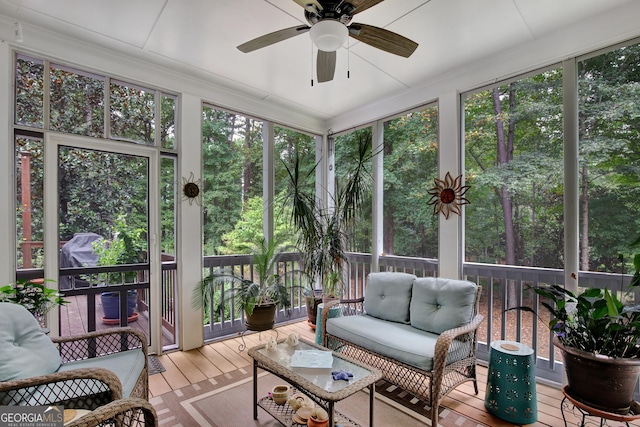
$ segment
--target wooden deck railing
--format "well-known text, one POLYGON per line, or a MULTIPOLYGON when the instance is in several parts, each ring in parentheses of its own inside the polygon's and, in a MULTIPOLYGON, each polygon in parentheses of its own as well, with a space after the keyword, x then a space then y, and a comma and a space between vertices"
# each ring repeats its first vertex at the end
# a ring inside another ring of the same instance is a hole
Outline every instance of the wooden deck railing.
MULTIPOLYGON (((536 353, 537 376, 555 382, 562 382, 562 367, 560 356, 551 343, 552 334, 545 324, 546 310, 542 309, 538 319, 531 313, 514 311, 504 312, 507 307, 526 304, 536 310, 541 307, 538 296, 526 290, 529 286, 560 284, 564 282, 564 270, 475 263, 465 263, 463 267, 464 276, 482 286, 481 311, 485 319, 479 331, 478 358, 488 361, 490 341, 501 339, 519 341, 532 347, 536 353)), ((298 286, 305 280, 300 270, 300 258, 298 253, 285 253, 277 266, 290 284, 292 308, 277 311, 276 322, 280 324, 306 317, 305 297, 302 288, 298 286)), ((206 340, 217 340, 244 331, 243 313, 235 312, 232 299, 224 316, 220 316, 210 306, 205 314, 206 321, 203 326, 206 340)), ((175 341, 177 284, 175 261, 164 261, 162 269, 162 326, 175 341)), ((420 258, 393 256, 382 256, 379 262, 379 271, 400 271, 412 273, 418 276, 438 276, 438 260, 420 258)), ((371 271, 371 254, 349 253, 350 264, 344 298, 356 298, 364 295, 367 274, 371 271)), ((216 269, 228 269, 252 279, 254 272, 250 255, 206 256, 203 261, 206 274, 216 269)), ((626 275, 592 272, 579 272, 580 287, 606 288, 618 291, 621 295, 627 290, 631 276, 626 275)), ((18 278, 31 279, 44 276, 41 269, 27 269, 17 272, 18 278)), ((105 289, 90 287, 66 291, 68 295, 94 294, 105 289)), ((130 288, 149 288, 147 280, 116 289, 123 292, 130 288)), ((96 267, 65 272, 72 275, 97 273, 96 267)), ((224 301, 229 298, 223 289, 217 289, 214 301, 224 301)), ((640 303, 640 293, 636 291, 623 296, 632 301, 640 303)), ((95 319, 95 314, 89 306, 86 316, 95 319)), ((141 303, 148 302, 148 292, 144 291, 141 303)), ((140 266, 127 266, 124 270, 135 269, 140 266)))

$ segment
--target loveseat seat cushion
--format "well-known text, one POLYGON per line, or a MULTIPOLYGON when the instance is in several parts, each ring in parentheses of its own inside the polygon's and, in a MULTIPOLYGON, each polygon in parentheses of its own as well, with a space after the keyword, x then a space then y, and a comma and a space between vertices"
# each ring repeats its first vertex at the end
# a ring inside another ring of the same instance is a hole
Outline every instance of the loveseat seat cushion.
POLYGON ((381 319, 408 324, 410 321, 409 312, 413 283, 416 278, 415 275, 405 273, 389 272, 381 272, 377 273, 369 273, 368 282, 365 292, 364 301, 364 309, 368 315, 381 319))
POLYGON ((447 330, 462 326, 470 322, 473 316, 477 289, 477 285, 469 281, 430 277, 418 278, 414 281, 410 309, 411 326, 429 332, 439 334, 447 330))
POLYGON ((414 328, 410 325, 387 321, 367 315, 357 315, 332 318, 328 319, 326 326, 327 333, 343 339, 370 351, 405 363, 427 371, 432 371, 436 340, 437 342, 438 335, 414 328))
POLYGON ((122 397, 126 398, 130 396, 141 373, 145 366, 145 357, 142 350, 138 349, 134 349, 98 357, 68 362, 60 366, 60 372, 83 368, 104 368, 109 370, 116 374, 122 385, 122 397))
POLYGON ((43 333, 37 320, 21 305, 10 303, 0 303, 0 381, 5 381, 30 378, 36 376, 51 374, 57 370, 61 363, 61 358, 57 349, 48 336, 43 333))

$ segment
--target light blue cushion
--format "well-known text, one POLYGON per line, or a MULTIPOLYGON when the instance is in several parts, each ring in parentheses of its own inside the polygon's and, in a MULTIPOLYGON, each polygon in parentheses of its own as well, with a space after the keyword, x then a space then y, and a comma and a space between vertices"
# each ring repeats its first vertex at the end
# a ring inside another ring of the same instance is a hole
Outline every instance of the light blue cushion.
POLYGON ((378 273, 369 273, 368 282, 365 292, 364 301, 364 309, 368 315, 381 319, 408 324, 410 320, 409 313, 410 302, 412 295, 413 280, 417 279, 415 275, 405 273, 385 272, 378 273))
POLYGON ((5 381, 28 378, 36 376, 51 374, 57 370, 61 363, 61 358, 56 347, 47 336, 43 333, 37 320, 21 305, 10 303, 0 303, 0 381, 5 381))
POLYGON ((96 367, 108 369, 117 375, 122 385, 122 397, 125 398, 130 396, 140 375, 145 365, 145 357, 140 349, 135 350, 130 350, 99 357, 69 362, 62 365, 59 370, 60 372, 83 368, 94 368, 96 367))
POLYGON ((410 308, 411 314, 411 325, 422 330, 438 334, 443 332, 469 323, 472 319, 477 289, 477 285, 469 281, 429 277, 415 279, 414 283, 410 308))
POLYGON ((328 333, 374 352, 394 359, 430 372, 433 368, 433 360, 435 352, 435 346, 438 335, 414 328, 410 325, 387 321, 366 315, 358 315, 333 318, 327 320, 326 328, 328 333))

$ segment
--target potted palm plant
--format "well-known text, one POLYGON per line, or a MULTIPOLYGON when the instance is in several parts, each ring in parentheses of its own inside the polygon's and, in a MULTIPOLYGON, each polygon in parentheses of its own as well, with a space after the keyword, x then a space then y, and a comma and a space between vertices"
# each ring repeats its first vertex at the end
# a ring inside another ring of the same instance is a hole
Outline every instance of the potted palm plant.
MULTIPOLYGON (((533 291, 541 297, 541 303, 549 312, 551 316, 548 325, 554 333, 553 344, 561 350, 568 384, 568 392, 574 397, 592 407, 606 412, 624 414, 629 412, 640 371, 640 305, 622 303, 614 290, 590 288, 576 294, 559 285, 547 286, 530 287, 533 291)), ((631 289, 640 285, 640 254, 634 257, 635 272, 631 284, 631 289)), ((529 307, 522 306, 514 309, 536 312, 529 307)))
MULTIPOLYGON (((305 175, 301 169, 300 158, 296 155, 290 164, 284 163, 289 177, 288 190, 283 202, 291 207, 291 222, 299 232, 297 246, 302 258, 303 269, 322 294, 323 298, 341 298, 344 289, 348 264, 347 251, 347 238, 355 219, 360 212, 364 202, 370 196, 372 177, 367 167, 372 157, 372 142, 370 132, 359 133, 356 161, 347 172, 343 180, 339 181, 332 196, 331 207, 320 204, 315 193, 315 167, 305 175)), ((315 323, 315 315, 308 320, 315 323)))
POLYGON ((279 273, 277 264, 283 249, 280 245, 278 239, 267 240, 262 237, 252 249, 253 264, 257 281, 246 278, 231 271, 221 270, 212 273, 203 279, 195 289, 192 300, 194 308, 201 308, 205 306, 214 306, 214 296, 217 289, 225 289, 225 299, 215 305, 215 309, 222 313, 229 300, 233 300, 236 310, 245 312, 245 325, 248 330, 257 331, 264 331, 274 327, 276 308, 289 308, 291 304, 291 289, 298 285, 288 284, 285 277, 279 273))

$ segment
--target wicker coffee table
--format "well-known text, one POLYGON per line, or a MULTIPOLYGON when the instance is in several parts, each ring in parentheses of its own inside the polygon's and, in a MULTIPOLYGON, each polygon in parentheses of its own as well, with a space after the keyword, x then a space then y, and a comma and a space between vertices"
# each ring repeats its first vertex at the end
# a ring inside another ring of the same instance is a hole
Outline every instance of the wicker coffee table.
POLYGON ((287 403, 278 407, 268 396, 258 400, 257 392, 258 368, 268 371, 289 383, 295 390, 303 393, 328 412, 329 416, 329 426, 334 426, 334 419, 345 427, 358 426, 354 421, 334 410, 335 402, 342 400, 365 388, 369 388, 370 426, 374 425, 374 402, 375 384, 382 376, 381 372, 376 369, 333 352, 333 364, 331 368, 303 368, 291 366, 291 358, 296 350, 330 350, 305 340, 301 339, 295 347, 288 345, 284 340, 279 340, 276 350, 269 350, 262 345, 249 349, 248 355, 253 358, 253 418, 258 419, 258 407, 261 407, 285 426, 299 425, 292 418, 295 412, 287 403), (353 378, 348 381, 340 380, 333 380, 331 372, 340 370, 353 374, 353 378))

